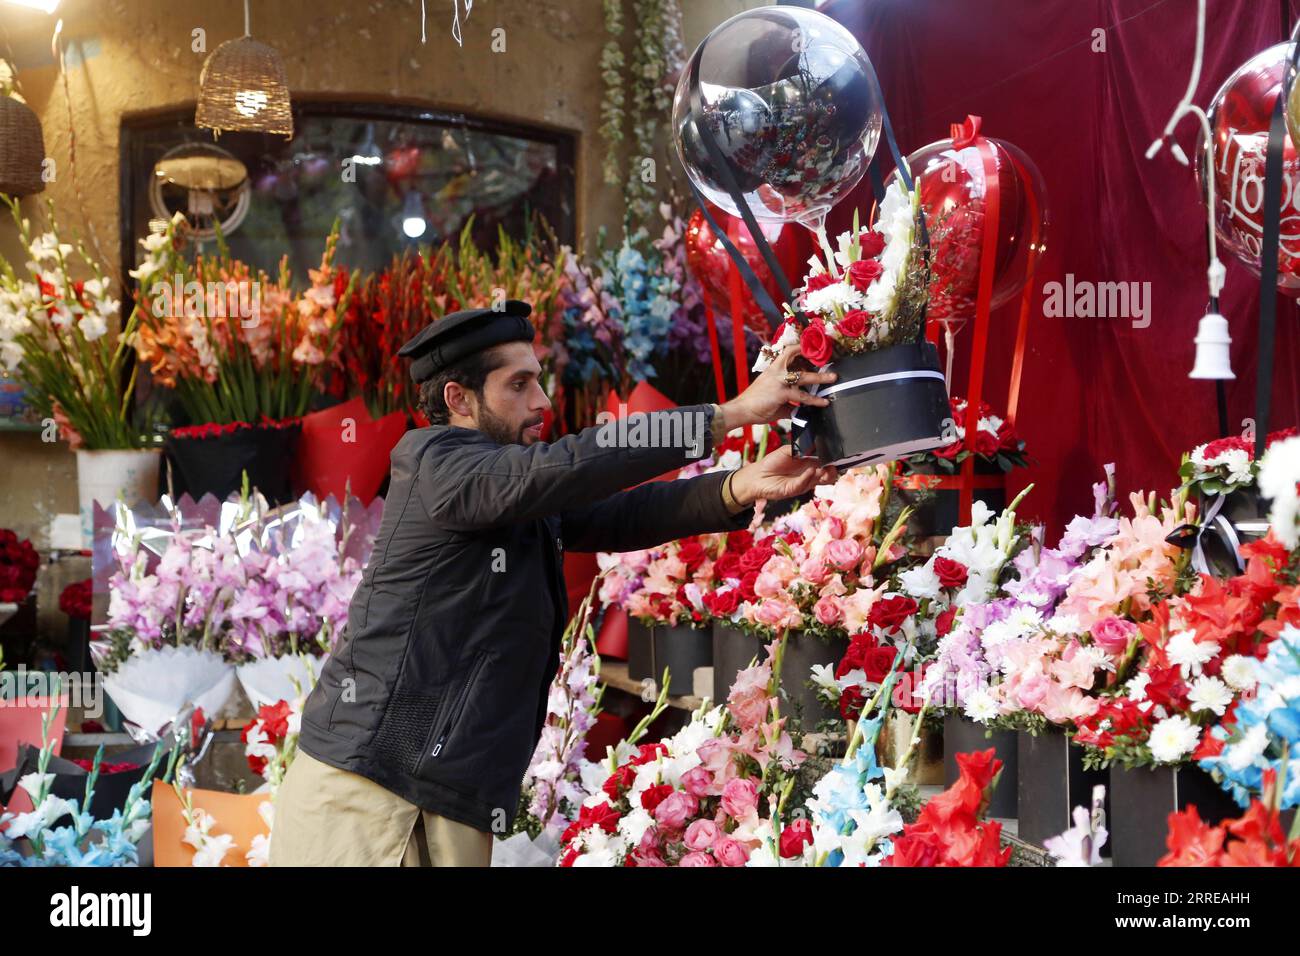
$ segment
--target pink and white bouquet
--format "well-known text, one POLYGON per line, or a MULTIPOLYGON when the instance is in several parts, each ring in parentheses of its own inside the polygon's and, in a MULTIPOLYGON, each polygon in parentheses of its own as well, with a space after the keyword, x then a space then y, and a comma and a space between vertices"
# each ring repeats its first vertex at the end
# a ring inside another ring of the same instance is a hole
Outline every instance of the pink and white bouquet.
POLYGON ((776 688, 782 652, 778 642, 769 647, 767 660, 739 673, 725 705, 697 710, 688 724, 668 740, 613 751, 605 768, 608 774, 600 789, 584 801, 577 818, 562 835, 561 866, 744 866, 763 841, 764 820, 780 813, 804 754, 795 748, 780 716, 776 688))

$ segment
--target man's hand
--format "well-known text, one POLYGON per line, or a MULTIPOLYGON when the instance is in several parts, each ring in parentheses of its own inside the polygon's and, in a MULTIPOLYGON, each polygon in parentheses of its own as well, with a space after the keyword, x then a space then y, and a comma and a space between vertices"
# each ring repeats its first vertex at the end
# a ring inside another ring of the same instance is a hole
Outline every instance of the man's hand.
POLYGON ((834 467, 824 466, 816 458, 794 458, 788 446, 782 446, 758 461, 744 466, 735 473, 731 480, 731 491, 738 503, 748 506, 760 499, 780 500, 804 494, 820 484, 833 483, 839 475, 834 467))
POLYGON ((765 423, 789 416, 795 405, 827 406, 829 399, 813 396, 805 389, 810 386, 833 383, 837 377, 835 373, 810 371, 798 368, 799 363, 807 367, 807 362, 801 356, 797 344, 786 347, 744 392, 721 407, 726 431, 747 425, 765 423), (787 372, 797 372, 798 378, 793 384, 786 381, 787 372))

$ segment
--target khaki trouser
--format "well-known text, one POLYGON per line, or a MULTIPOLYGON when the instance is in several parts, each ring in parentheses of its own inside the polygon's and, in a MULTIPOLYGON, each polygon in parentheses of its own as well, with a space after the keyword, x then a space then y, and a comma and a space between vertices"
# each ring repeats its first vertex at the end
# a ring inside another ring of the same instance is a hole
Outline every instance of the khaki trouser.
POLYGON ((419 808, 363 776, 327 765, 299 750, 275 796, 269 863, 276 866, 490 866, 492 835, 419 808))

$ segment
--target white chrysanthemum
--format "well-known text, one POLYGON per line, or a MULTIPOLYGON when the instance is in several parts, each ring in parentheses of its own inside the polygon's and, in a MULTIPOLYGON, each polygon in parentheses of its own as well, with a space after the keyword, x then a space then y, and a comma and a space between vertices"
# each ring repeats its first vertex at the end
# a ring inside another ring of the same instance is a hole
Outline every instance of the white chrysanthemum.
POLYGON ((987 649, 995 648, 1021 637, 1019 631, 1008 621, 998 621, 990 624, 981 632, 980 639, 982 646, 987 649))
POLYGON ((1232 692, 1222 680, 1206 675, 1202 675, 1194 680, 1188 692, 1189 707, 1193 712, 1208 710, 1221 717, 1234 698, 1232 692))
POLYGON ((1125 693, 1132 701, 1139 702, 1146 700, 1146 689, 1150 681, 1150 674, 1146 672, 1140 672, 1128 681, 1125 687, 1125 693))
POLYGON ((1080 620, 1076 615, 1060 613, 1056 615, 1048 622, 1048 626, 1052 632, 1062 636, 1077 635, 1083 633, 1084 629, 1080 620))
POLYGON ((1154 760, 1159 763, 1175 763, 1193 751, 1198 743, 1200 728, 1182 715, 1174 715, 1160 721, 1153 726, 1148 743, 1154 760))
POLYGON ((833 315, 837 306, 843 312, 863 308, 864 298, 862 294, 843 280, 834 282, 814 291, 805 293, 802 304, 805 312, 823 315, 833 315))
POLYGON ((964 709, 965 715, 971 719, 980 723, 986 723, 998 716, 998 705, 991 695, 985 690, 979 690, 968 697, 964 709))
POLYGON ((1218 646, 1211 642, 1198 642, 1194 631, 1185 630, 1171 636, 1165 649, 1170 662, 1180 667, 1184 677, 1200 674, 1204 665, 1214 659, 1218 652, 1218 646))
POLYGON ((1223 679, 1233 690, 1241 692, 1253 689, 1258 681, 1258 663, 1256 659, 1247 655, 1234 654, 1226 658, 1223 663, 1221 673, 1223 679))

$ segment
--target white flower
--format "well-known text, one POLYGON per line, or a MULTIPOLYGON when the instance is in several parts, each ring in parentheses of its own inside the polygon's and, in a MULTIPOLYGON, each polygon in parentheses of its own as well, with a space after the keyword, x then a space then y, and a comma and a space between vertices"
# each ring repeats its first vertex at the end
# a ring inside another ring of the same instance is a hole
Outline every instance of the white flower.
POLYGON ((979 690, 968 697, 964 709, 965 715, 971 719, 980 723, 986 723, 998 716, 998 705, 991 695, 985 690, 979 690))
POLYGON ((834 675, 834 668, 828 664, 814 664, 810 670, 810 677, 814 684, 836 696, 840 693, 840 687, 834 675))
POLYGON ((1155 761, 1159 763, 1175 763, 1191 752, 1196 747, 1200 732, 1200 728, 1182 715, 1175 715, 1160 721, 1153 726, 1149 740, 1149 747, 1155 761))
POLYGON ((843 312, 864 307, 864 295, 844 281, 836 281, 816 290, 804 294, 802 302, 804 311, 824 315, 834 314, 836 305, 843 312))
POLYGON ((1128 681, 1125 688, 1126 695, 1132 700, 1136 702, 1140 702, 1146 700, 1146 688, 1150 681, 1150 674, 1146 672, 1140 672, 1128 681))
POLYGON ((265 834, 258 833, 253 837, 251 849, 244 854, 249 867, 264 867, 269 866, 269 856, 270 838, 265 834))
POLYGON ((1188 698, 1192 712, 1209 710, 1221 717, 1232 701, 1234 695, 1224 682, 1215 677, 1204 675, 1195 679, 1188 692, 1188 698))
POLYGON ((1266 723, 1255 723, 1241 740, 1224 748, 1223 758, 1228 767, 1235 771, 1241 771, 1254 764, 1264 753, 1269 741, 1266 723))
POLYGON ((638 806, 620 818, 618 825, 618 830, 628 846, 634 847, 639 845, 645 831, 654 824, 654 820, 650 813, 643 808, 638 806))
POLYGON ((102 315, 97 312, 88 312, 82 316, 77 324, 87 342, 92 342, 107 334, 107 326, 102 315))
POLYGON ((855 668, 845 673, 843 677, 833 681, 836 695, 838 696, 839 692, 856 687, 864 687, 867 683, 865 672, 862 668, 855 668))
POLYGON ((1170 662, 1180 667, 1184 677, 1201 674, 1202 666, 1214 659, 1218 652, 1218 645, 1212 642, 1199 642, 1194 631, 1187 630, 1176 633, 1170 637, 1166 649, 1170 662))
POLYGON ((786 346, 799 344, 799 335, 792 324, 783 324, 781 334, 776 341, 761 348, 752 370, 760 373, 768 368, 773 360, 786 346))
MULTIPOLYGON (((1061 636, 1078 635, 1084 631, 1080 620, 1076 615, 1066 614, 1056 614, 1051 620, 1048 625, 1051 631, 1061 636)), ((1023 595, 1028 599, 1028 595, 1023 595)))
POLYGON ((1261 462, 1258 483, 1260 494, 1271 499, 1270 522, 1275 532, 1288 549, 1294 549, 1300 542, 1300 496, 1297 492, 1297 483, 1300 479, 1300 437, 1292 437, 1275 443, 1268 448, 1261 462))
POLYGON ((1235 654, 1227 657, 1223 663, 1221 673, 1224 681, 1235 691, 1247 691, 1255 687, 1258 681, 1258 664, 1256 659, 1245 655, 1235 654))

